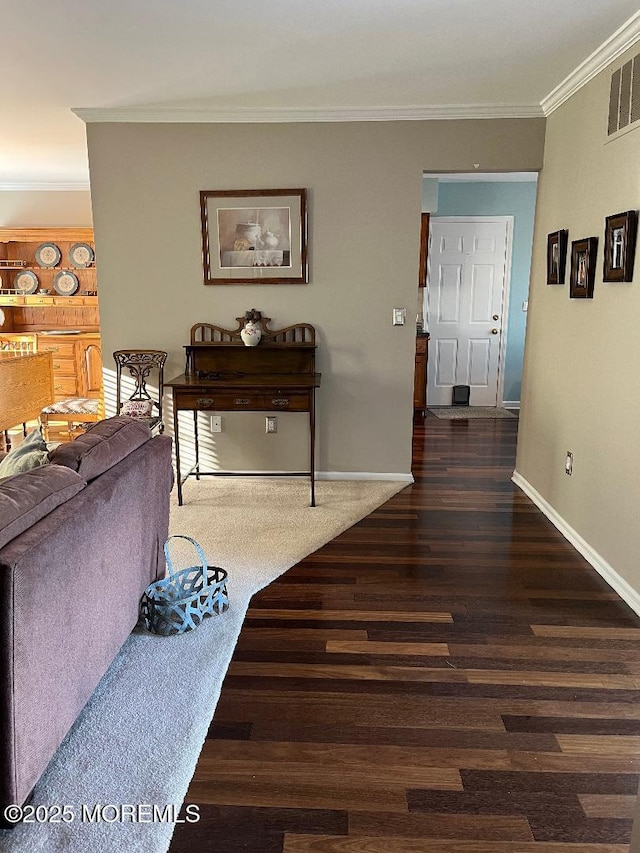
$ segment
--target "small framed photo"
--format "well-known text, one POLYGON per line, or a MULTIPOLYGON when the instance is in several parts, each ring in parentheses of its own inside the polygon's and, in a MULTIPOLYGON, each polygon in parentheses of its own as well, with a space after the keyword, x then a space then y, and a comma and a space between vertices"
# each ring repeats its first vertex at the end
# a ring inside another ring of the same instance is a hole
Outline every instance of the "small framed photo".
POLYGON ((264 284, 303 284, 308 282, 307 247, 307 218, 306 189, 267 189, 263 190, 213 190, 200 192, 204 281, 204 285, 264 284))
POLYGON ((591 237, 572 242, 571 263, 570 298, 593 298, 595 275, 595 269, 598 241, 597 237, 591 237))
POLYGON ((636 241, 638 212, 631 210, 607 217, 605 221, 605 236, 603 270, 603 277, 605 282, 631 282, 633 278, 633 271, 636 241))
POLYGON ((548 234, 547 243, 547 285, 561 285, 565 283, 566 258, 568 241, 568 230, 560 230, 555 232, 548 234))

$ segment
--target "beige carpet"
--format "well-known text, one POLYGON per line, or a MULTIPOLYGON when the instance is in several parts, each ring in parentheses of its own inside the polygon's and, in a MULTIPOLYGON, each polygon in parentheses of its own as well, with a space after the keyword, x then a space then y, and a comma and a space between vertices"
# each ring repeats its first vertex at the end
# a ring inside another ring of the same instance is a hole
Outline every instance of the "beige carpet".
MULTIPOLYGON (((171 508, 170 533, 189 535, 201 544, 210 563, 230 570, 231 588, 236 590, 240 584, 243 594, 250 594, 265 586, 289 568, 370 513, 407 485, 402 482, 372 481, 321 481, 316 483, 316 507, 309 507, 309 483, 303 478, 248 478, 206 477, 197 482, 192 477, 183 485, 184 505, 179 507, 174 493, 171 508)), ((171 543, 171 553, 177 569, 188 566, 194 550, 186 543, 178 540, 171 543)))
POLYGON ((428 411, 440 419, 489 419, 512 418, 517 417, 516 413, 503 408, 491 407, 465 406, 453 406, 451 407, 429 407, 428 411))
MULTIPOLYGON (((189 535, 201 543, 209 561, 228 570, 229 611, 207 620, 195 631, 168 639, 137 629, 127 640, 40 780, 34 792, 34 806, 70 803, 75 816, 81 815, 82 804, 149 804, 180 807, 188 788, 252 594, 369 513, 407 485, 399 482, 324 481, 317 484, 317 508, 308 507, 309 485, 302 479, 209 478, 184 484, 186 504, 179 508, 174 496, 171 511, 171 532, 189 535)), ((22 824, 10 831, 0 831, 1 853, 82 853, 104 851, 111 853, 163 853, 169 848, 173 822, 89 822, 76 818, 73 823, 22 824)), ((178 539, 171 553, 178 569, 195 564, 193 547, 178 539)))

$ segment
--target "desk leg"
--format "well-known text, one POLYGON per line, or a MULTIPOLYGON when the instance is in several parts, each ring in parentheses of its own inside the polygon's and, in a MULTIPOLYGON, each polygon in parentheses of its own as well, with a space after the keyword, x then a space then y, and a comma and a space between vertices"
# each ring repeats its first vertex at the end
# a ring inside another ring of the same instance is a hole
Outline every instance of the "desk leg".
POLYGON ((176 473, 177 483, 178 505, 183 506, 181 471, 180 464, 179 437, 179 428, 178 413, 176 405, 175 392, 173 395, 173 410, 174 432, 175 455, 176 459, 176 473))
POLYGON ((199 461, 199 445, 198 422, 198 410, 194 410, 194 429, 195 451, 195 464, 196 480, 200 480, 199 461))
POLYGON ((314 508, 316 504, 315 501, 315 392, 314 389, 311 393, 310 418, 310 467, 311 489, 311 501, 310 506, 314 508))

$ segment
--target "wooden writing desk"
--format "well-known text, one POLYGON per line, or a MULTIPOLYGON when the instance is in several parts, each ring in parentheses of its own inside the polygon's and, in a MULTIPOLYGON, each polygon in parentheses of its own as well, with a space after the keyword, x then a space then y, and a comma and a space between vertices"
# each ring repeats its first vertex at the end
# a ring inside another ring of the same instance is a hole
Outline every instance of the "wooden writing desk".
POLYGON ((53 404, 55 398, 53 374, 53 354, 49 352, 23 354, 12 351, 0 352, 0 431, 8 430, 18 424, 38 418, 43 407, 53 404))
MULTIPOLYGON (((315 389, 320 386, 321 375, 315 372, 315 330, 307 323, 276 330, 269 329, 270 318, 262 318, 263 338, 256 347, 247 347, 241 342, 240 333, 244 323, 243 318, 237 318, 238 328, 231 330, 209 324, 198 324, 191 329, 191 342, 186 348, 186 372, 165 384, 172 392, 178 492, 178 505, 183 504, 182 485, 189 476, 250 476, 243 472, 200 471, 197 416, 199 411, 277 411, 309 412, 309 471, 289 472, 286 476, 306 476, 310 478, 311 496, 310 505, 315 507, 315 389), (178 413, 185 410, 194 412, 195 465, 185 476, 181 476, 178 413)), ((260 476, 282 476, 282 474, 261 474, 260 476)))

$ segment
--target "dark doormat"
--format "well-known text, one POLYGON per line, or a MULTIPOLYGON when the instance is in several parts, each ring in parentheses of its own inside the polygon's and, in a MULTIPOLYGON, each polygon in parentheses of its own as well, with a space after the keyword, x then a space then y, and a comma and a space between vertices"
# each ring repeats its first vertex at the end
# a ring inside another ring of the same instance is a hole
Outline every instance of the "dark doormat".
POLYGON ((428 407, 428 411, 440 419, 484 419, 507 418, 517 418, 517 412, 498 407, 458 406, 451 406, 449 407, 428 407))

